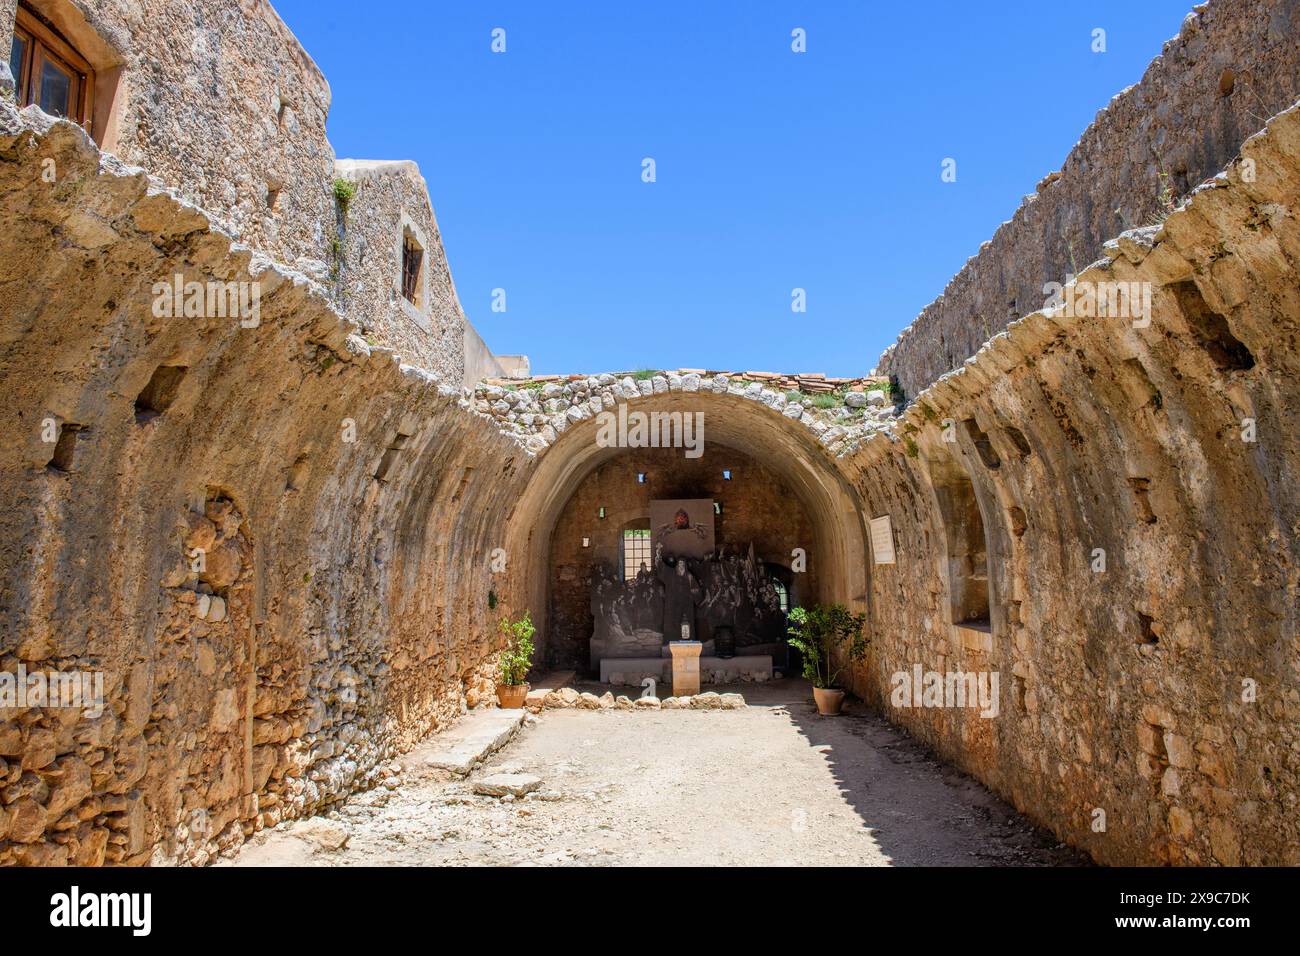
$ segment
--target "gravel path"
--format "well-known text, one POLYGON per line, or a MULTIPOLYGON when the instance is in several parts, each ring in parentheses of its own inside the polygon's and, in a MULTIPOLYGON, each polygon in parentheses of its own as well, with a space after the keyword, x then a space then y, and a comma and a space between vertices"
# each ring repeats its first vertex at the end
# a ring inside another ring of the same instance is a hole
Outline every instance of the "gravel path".
POLYGON ((544 712, 465 781, 446 783, 404 780, 397 790, 372 790, 326 816, 261 833, 241 849, 234 865, 1069 865, 1081 861, 970 778, 936 761, 908 737, 871 714, 818 718, 803 684, 789 680, 769 687, 741 687, 751 705, 743 710, 635 712, 564 710, 544 712), (474 795, 473 781, 504 770, 536 774, 541 789, 517 801, 474 795))

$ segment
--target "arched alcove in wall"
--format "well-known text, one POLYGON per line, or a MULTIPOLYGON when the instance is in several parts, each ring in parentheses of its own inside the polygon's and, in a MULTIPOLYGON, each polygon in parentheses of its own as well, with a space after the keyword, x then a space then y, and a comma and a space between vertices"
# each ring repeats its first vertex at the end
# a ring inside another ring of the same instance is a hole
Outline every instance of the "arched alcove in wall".
POLYGON ((983 517, 972 481, 958 469, 949 466, 945 468, 933 467, 934 491, 942 518, 949 593, 951 624, 979 628, 989 628, 991 603, 989 571, 989 553, 983 517))
MULTIPOLYGON (((617 530, 646 512, 641 496, 672 497, 697 492, 720 501, 724 526, 728 498, 742 499, 739 490, 756 469, 770 485, 763 493, 766 516, 748 515, 747 526, 789 520, 802 526, 800 545, 806 553, 807 584, 799 590, 802 601, 840 602, 854 609, 864 608, 867 593, 865 538, 857 496, 810 429, 759 402, 738 396, 707 393, 668 393, 635 399, 627 406, 634 411, 701 415, 703 443, 699 457, 686 458, 687 449, 610 447, 600 440, 600 422, 594 417, 572 424, 534 463, 533 472, 511 518, 508 534, 518 609, 529 608, 537 625, 540 660, 553 657, 552 624, 571 628, 572 622, 552 622, 552 547, 558 533, 595 540, 595 532, 556 527, 587 480, 604 469, 617 481, 636 483, 635 475, 647 472, 648 488, 621 501, 611 494, 602 519, 597 501, 581 502, 588 524, 617 530), (658 482, 653 471, 672 467, 678 478, 658 482), (785 510, 770 506, 775 489, 783 489, 785 510)), ((790 567, 793 557, 785 548, 788 538, 780 543, 782 555, 771 542, 755 560, 790 567)))

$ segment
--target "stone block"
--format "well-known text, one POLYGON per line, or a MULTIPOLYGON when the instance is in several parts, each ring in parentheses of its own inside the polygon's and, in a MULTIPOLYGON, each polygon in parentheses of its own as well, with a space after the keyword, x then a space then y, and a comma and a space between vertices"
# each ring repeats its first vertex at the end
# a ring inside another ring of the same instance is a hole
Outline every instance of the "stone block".
POLYGON ((474 783, 474 792, 483 795, 500 797, 508 795, 517 798, 537 790, 541 784, 540 778, 534 775, 525 773, 496 773, 483 778, 474 783))
POLYGON ((673 641, 668 644, 672 657, 672 673, 673 693, 677 696, 697 694, 700 688, 700 656, 703 646, 699 641, 673 641))

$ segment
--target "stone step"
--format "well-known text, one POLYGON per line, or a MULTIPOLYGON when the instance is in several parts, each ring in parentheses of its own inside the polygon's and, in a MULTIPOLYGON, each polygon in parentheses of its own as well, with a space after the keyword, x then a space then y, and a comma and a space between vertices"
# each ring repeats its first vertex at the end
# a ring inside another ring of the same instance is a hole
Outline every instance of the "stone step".
POLYGON ((472 711, 451 727, 416 746, 404 759, 412 775, 417 778, 435 777, 441 779, 464 778, 482 760, 506 744, 519 729, 527 713, 522 709, 489 708, 472 711))
MULTIPOLYGON (((700 679, 704 683, 768 682, 775 677, 771 655, 742 655, 729 658, 706 656, 699 658, 700 679)), ((605 658, 600 661, 600 682, 608 684, 639 687, 644 678, 651 677, 664 686, 672 682, 672 659, 660 657, 656 658, 605 658)), ((670 688, 663 686, 665 692, 670 688)))

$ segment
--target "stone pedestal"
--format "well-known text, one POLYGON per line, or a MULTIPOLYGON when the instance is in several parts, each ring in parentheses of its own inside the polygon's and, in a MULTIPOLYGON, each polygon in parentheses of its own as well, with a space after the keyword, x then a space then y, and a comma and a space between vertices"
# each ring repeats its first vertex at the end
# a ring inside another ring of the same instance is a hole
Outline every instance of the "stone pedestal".
POLYGON ((698 641, 675 641, 668 643, 672 659, 672 687, 673 696, 692 696, 700 693, 700 657, 703 645, 698 641))

